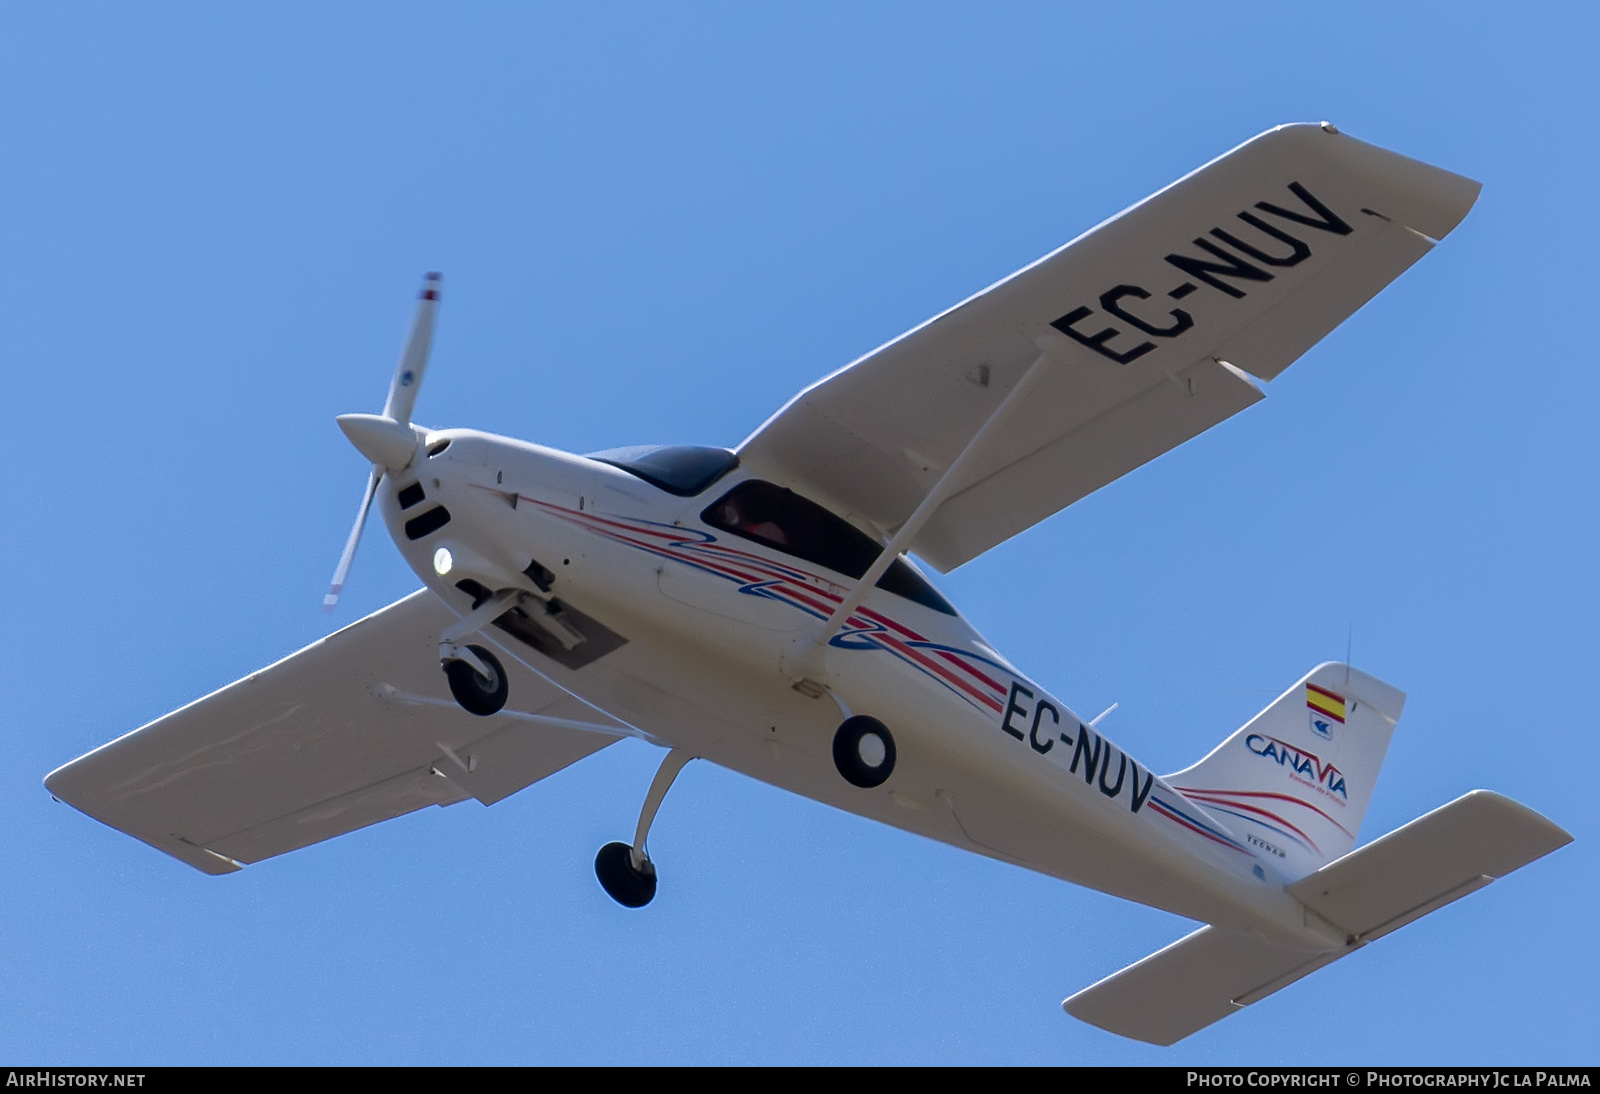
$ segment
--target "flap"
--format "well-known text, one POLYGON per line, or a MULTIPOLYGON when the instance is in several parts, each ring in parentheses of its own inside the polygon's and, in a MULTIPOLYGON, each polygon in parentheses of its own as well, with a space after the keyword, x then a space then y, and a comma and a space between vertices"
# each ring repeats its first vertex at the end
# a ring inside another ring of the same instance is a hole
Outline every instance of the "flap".
POLYGON ((503 654, 511 691, 508 710, 486 719, 468 714, 454 703, 437 659, 438 636, 456 617, 431 592, 422 590, 278 662, 55 770, 44 783, 58 799, 207 873, 220 873, 430 805, 446 805, 473 796, 489 804, 612 743, 630 730, 503 654))
POLYGON ((1420 257, 1471 209, 1479 184, 1314 125, 1293 125, 1263 134, 1009 277, 802 392, 740 446, 740 457, 755 472, 888 534, 907 519, 1034 361, 1045 354, 1047 373, 973 458, 910 548, 946 572, 1260 399, 1245 373, 1270 380, 1420 257))

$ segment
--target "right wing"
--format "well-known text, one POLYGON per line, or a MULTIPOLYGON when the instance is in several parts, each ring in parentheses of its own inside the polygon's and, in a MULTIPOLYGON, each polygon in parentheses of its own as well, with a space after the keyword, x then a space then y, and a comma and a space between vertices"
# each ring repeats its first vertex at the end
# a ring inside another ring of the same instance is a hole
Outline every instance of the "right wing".
POLYGON ((219 874, 430 805, 448 805, 472 796, 489 805, 633 732, 507 656, 511 707, 490 718, 467 714, 452 699, 436 656, 439 633, 456 618, 431 592, 421 590, 255 673, 75 760, 46 776, 45 785, 56 798, 209 874, 219 874))
POLYGON ((1035 361, 1046 359, 1039 380, 968 463, 963 463, 907 548, 945 573, 1261 399, 1251 376, 1269 381, 1430 249, 1466 215, 1480 190, 1475 182, 1339 134, 1329 126, 1292 125, 1265 133, 802 392, 742 444, 738 455, 753 472, 889 534, 907 522, 1035 361))

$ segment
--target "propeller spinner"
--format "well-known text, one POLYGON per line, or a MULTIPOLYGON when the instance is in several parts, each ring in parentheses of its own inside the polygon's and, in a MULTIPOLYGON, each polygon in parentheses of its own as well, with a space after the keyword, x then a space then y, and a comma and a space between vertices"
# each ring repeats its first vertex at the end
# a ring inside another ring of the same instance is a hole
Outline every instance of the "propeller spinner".
POLYGON ((410 425, 413 408, 427 366, 439 297, 440 273, 432 272, 425 275, 410 330, 380 415, 342 415, 338 420, 341 428, 359 451, 374 462, 358 512, 323 602, 324 611, 332 611, 339 600, 379 484, 386 472, 402 470, 415 454, 416 440, 410 425))

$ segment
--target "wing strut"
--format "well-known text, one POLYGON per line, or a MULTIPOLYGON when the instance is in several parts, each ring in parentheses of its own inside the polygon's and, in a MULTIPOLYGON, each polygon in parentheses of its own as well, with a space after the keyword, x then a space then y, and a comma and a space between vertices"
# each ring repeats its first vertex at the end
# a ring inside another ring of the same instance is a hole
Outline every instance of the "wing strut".
POLYGON ((882 552, 832 614, 813 642, 813 653, 825 645, 841 628, 870 591, 944 501, 970 462, 981 450, 996 426, 1037 379, 1050 353, 1040 344, 1040 354, 975 434, 910 516, 896 532, 882 552))

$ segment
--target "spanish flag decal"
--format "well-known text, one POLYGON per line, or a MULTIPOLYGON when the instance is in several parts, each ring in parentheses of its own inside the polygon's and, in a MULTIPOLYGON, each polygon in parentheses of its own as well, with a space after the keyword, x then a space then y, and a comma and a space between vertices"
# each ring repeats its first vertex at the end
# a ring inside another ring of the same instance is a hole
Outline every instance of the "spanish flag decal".
POLYGON ((1307 707, 1311 710, 1326 716, 1341 724, 1345 723, 1346 711, 1346 703, 1344 697, 1313 684, 1306 684, 1307 707))

